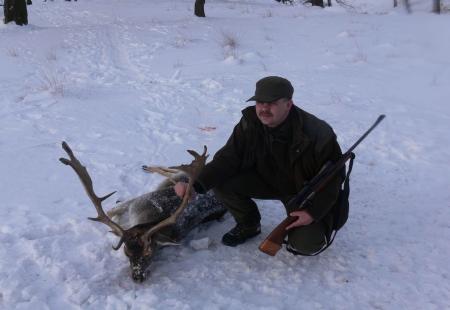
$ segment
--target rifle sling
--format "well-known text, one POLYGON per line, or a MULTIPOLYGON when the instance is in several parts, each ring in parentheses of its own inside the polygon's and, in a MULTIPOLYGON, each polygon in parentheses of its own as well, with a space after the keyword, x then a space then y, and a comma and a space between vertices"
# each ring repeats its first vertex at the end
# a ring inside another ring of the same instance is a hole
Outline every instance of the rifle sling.
MULTIPOLYGON (((315 256, 321 253, 327 249, 332 244, 334 240, 338 230, 334 229, 332 229, 332 233, 331 231, 330 237, 325 236, 326 240, 326 243, 320 250, 315 253, 311 254, 302 253, 290 248, 291 247, 286 247, 287 250, 295 255, 308 256, 315 256)), ((352 169, 353 165, 353 161, 355 157, 355 155, 352 151, 347 172, 343 183, 344 185, 342 190, 339 195, 343 195, 343 199, 348 199, 350 190, 349 184, 350 180, 350 176, 352 169)), ((283 243, 287 244, 287 240, 284 240, 283 243)))

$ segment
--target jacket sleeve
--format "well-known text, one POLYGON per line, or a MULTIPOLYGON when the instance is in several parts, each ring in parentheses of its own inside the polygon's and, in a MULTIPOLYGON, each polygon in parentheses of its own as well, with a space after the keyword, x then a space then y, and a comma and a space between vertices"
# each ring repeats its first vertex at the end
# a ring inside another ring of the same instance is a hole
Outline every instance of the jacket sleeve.
POLYGON ((227 142, 214 156, 213 160, 207 164, 205 166, 194 185, 194 189, 199 193, 204 193, 216 186, 221 184, 239 172, 243 160, 245 144, 245 132, 247 129, 247 121, 243 118, 241 118, 240 122, 235 126, 233 131, 227 142))
MULTIPOLYGON (((304 209, 313 217, 315 221, 319 221, 329 213, 331 209, 337 201, 343 178, 342 173, 337 173, 337 175, 330 181, 326 187, 319 192, 317 192, 309 205, 304 209)), ((326 142, 316 145, 314 150, 319 170, 329 161, 336 162, 341 157, 342 153, 339 145, 336 140, 336 136, 334 135, 330 138, 326 142)))

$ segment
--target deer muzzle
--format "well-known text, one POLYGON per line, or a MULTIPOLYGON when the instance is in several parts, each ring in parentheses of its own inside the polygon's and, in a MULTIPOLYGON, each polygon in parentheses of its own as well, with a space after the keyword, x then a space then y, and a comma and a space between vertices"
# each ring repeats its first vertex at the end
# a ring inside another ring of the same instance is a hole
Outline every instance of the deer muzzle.
POLYGON ((139 282, 139 283, 143 282, 146 278, 147 274, 147 269, 150 264, 150 259, 147 257, 141 257, 134 259, 130 259, 130 266, 132 278, 135 282, 139 282))

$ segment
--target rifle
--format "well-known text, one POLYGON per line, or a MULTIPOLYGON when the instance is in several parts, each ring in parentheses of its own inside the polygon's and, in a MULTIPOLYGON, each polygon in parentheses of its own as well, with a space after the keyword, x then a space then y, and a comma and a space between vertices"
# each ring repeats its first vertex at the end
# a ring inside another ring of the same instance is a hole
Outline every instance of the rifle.
MULTIPOLYGON (((354 157, 353 151, 367 136, 385 117, 385 115, 380 115, 375 122, 341 157, 335 164, 330 161, 326 163, 315 177, 294 197, 288 202, 287 209, 290 210, 298 206, 297 210, 301 210, 312 200, 316 193, 322 190, 345 165, 347 161, 354 157)), ((281 248, 283 242, 288 232, 285 228, 298 219, 296 218, 298 217, 288 216, 273 230, 259 246, 259 250, 274 257, 281 248)))

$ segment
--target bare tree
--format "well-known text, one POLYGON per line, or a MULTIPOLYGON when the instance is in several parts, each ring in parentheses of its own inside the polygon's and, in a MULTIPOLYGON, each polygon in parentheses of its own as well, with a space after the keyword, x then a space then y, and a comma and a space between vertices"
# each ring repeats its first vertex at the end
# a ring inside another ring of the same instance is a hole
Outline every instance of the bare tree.
POLYGON ((205 2, 205 0, 197 0, 195 1, 194 14, 198 17, 206 17, 205 14, 204 8, 205 2))
POLYGON ((4 3, 4 23, 6 24, 12 21, 13 21, 18 25, 27 25, 28 23, 28 18, 26 0, 5 0, 4 3))
MULTIPOLYGON (((409 0, 403 0, 405 8, 408 13, 411 13, 411 9, 410 5, 409 0)), ((398 6, 398 0, 393 0, 393 6, 396 7, 398 6)))
POLYGON ((433 12, 439 14, 440 14, 441 10, 441 1, 439 0, 433 0, 433 12))
POLYGON ((339 5, 348 9, 354 10, 355 8, 355 7, 343 0, 335 0, 338 5, 339 3, 339 5))
POLYGON ((323 0, 308 0, 304 2, 307 3, 311 3, 312 6, 317 6, 324 7, 324 3, 323 0))
POLYGON ((410 4, 409 0, 404 0, 404 2, 405 8, 408 13, 411 13, 411 11, 412 13, 410 4))
MULTIPOLYGON (((433 0, 433 7, 432 11, 435 13, 440 14, 441 10, 441 0, 433 0)), ((403 0, 405 7, 406 11, 409 13, 411 13, 412 12, 411 7, 409 0, 403 0)), ((393 0, 394 4, 394 8, 398 6, 398 0, 393 0)))

